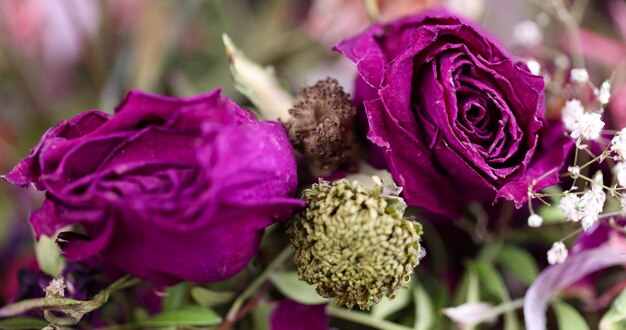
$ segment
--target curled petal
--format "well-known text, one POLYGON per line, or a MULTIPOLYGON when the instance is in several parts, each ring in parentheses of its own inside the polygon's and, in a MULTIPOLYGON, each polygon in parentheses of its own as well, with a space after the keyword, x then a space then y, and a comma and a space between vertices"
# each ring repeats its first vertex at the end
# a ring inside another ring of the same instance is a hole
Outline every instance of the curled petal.
POLYGON ((524 304, 524 314, 527 330, 542 330, 546 329, 546 313, 547 307, 551 299, 562 290, 566 288, 582 278, 594 272, 608 267, 626 264, 626 247, 614 245, 605 245, 600 247, 584 251, 569 257, 562 263, 553 265, 544 270, 530 287, 526 294, 524 304))

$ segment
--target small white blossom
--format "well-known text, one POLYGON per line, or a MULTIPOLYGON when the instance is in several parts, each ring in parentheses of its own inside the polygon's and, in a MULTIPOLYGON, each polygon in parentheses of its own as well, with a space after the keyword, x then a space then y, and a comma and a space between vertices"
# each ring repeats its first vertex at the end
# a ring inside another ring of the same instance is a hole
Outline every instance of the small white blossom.
POLYGON ((567 100, 561 111, 562 121, 566 129, 571 132, 575 129, 577 125, 578 119, 584 112, 584 108, 580 100, 577 99, 567 100))
POLYGON ((537 24, 533 21, 529 20, 526 20, 519 23, 514 27, 513 34, 514 39, 520 44, 527 47, 537 46, 542 40, 543 34, 541 30, 537 24))
POLYGON ((568 255, 568 251, 564 244, 561 241, 553 243, 553 244, 551 248, 547 253, 547 259, 549 263, 549 264, 553 265, 559 263, 563 263, 566 259, 568 255))
POLYGON ((587 140, 595 140, 599 138, 603 129, 605 125, 600 114, 596 113, 585 112, 577 117, 576 124, 570 135, 572 138, 576 139, 581 138, 587 140))
POLYGON ((540 216, 536 214, 531 214, 528 219, 528 225, 531 227, 535 227, 533 228, 539 227, 541 226, 543 222, 543 218, 540 216))
POLYGON ((533 59, 530 59, 526 61, 526 64, 530 72, 534 75, 540 75, 541 71, 541 64, 537 61, 533 59))
POLYGON ((582 84, 586 83, 589 79, 589 75, 586 69, 584 68, 575 68, 570 71, 570 80, 577 84, 582 84))
POLYGON ((622 130, 615 135, 611 142, 611 145, 610 150, 616 154, 617 155, 616 160, 626 161, 626 128, 623 128, 622 130))
POLYGON ((622 194, 621 198, 620 199, 620 203, 624 213, 625 211, 626 213, 626 194, 622 194))
POLYGON ((626 162, 618 162, 613 168, 613 172, 617 179, 618 184, 622 187, 626 188, 626 162))
POLYGON ((52 280, 44 290, 45 294, 46 292, 46 297, 64 297, 65 294, 64 291, 66 287, 65 283, 63 279, 64 278, 56 278, 52 280))
POLYGON ((572 194, 567 194, 560 200, 559 207, 565 215, 566 219, 570 221, 577 222, 581 220, 584 216, 584 209, 583 211, 581 200, 579 196, 572 194))
POLYGON ((574 179, 578 178, 580 175, 580 167, 578 166, 570 166, 569 168, 568 166, 568 171, 574 179))
POLYGON ((583 218, 581 222, 581 225, 584 231, 587 232, 594 228, 595 228, 595 224, 599 221, 599 215, 597 214, 586 214, 583 218))
POLYGON ((581 223, 584 230, 587 231, 595 225, 599 219, 600 212, 602 213, 606 199, 606 194, 603 189, 602 184, 603 177, 601 172, 599 170, 594 177, 594 182, 591 189, 585 192, 581 199, 582 209, 584 213, 581 223))
POLYGON ((600 104, 604 105, 608 104, 611 96, 611 87, 610 82, 606 79, 601 85, 600 89, 598 93, 597 98, 600 103, 600 104))

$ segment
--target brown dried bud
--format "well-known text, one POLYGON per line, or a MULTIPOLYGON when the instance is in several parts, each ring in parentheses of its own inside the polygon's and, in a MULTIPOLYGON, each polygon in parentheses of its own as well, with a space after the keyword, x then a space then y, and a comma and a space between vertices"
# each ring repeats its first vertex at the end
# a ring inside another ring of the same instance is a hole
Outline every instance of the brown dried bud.
POLYGON ((326 78, 309 87, 303 88, 295 103, 289 112, 294 118, 284 124, 289 132, 289 138, 296 149, 304 154, 312 165, 323 170, 331 170, 345 163, 352 157, 352 127, 356 111, 350 100, 349 94, 345 93, 336 79, 326 78))

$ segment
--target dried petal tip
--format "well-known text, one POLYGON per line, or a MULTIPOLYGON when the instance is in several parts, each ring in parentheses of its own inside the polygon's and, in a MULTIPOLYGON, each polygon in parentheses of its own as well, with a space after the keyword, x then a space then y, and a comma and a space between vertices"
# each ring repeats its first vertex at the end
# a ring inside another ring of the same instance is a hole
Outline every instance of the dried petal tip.
POLYGON ((421 225, 403 217, 404 204, 400 198, 392 198, 381 193, 385 189, 379 179, 375 188, 369 191, 356 181, 351 183, 345 179, 331 183, 323 181, 304 191, 303 198, 309 202, 308 208, 294 219, 289 231, 295 252, 295 262, 298 268, 300 278, 310 284, 317 285, 316 290, 323 297, 336 298, 336 305, 345 305, 350 308, 357 304, 361 309, 368 309, 384 296, 393 298, 398 289, 408 284, 414 269, 425 253, 420 245, 421 225))
POLYGON ((44 290, 46 297, 54 297, 59 298, 64 297, 65 293, 65 289, 66 287, 65 282, 63 278, 56 278, 52 280, 51 280, 49 284, 44 290))
POLYGON ((296 149, 303 153, 314 166, 324 170, 331 170, 349 160, 352 154, 352 127, 356 111, 350 100, 349 94, 345 93, 336 79, 326 78, 309 87, 303 88, 295 103, 289 112, 294 118, 285 123, 292 143, 296 149))

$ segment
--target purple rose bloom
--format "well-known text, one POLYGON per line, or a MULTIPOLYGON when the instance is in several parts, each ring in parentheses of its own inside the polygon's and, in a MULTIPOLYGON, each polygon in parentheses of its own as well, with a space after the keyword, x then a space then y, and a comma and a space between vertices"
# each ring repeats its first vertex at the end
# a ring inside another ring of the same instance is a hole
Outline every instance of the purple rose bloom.
MULTIPOLYGON (((359 74, 355 100, 363 100, 369 126, 368 139, 382 149, 387 165, 397 183, 404 188, 404 196, 409 204, 423 207, 433 212, 451 215, 459 214, 458 207, 470 201, 493 201, 500 196, 514 201, 520 206, 526 201, 529 184, 549 170, 560 167, 565 153, 570 149, 563 146, 565 140, 559 130, 551 142, 541 137, 547 132, 544 122, 544 83, 542 77, 532 75, 524 64, 513 61, 494 41, 474 25, 443 11, 431 11, 383 25, 374 25, 360 35, 341 42, 334 48, 356 63, 359 74), (555 151, 550 154, 539 151, 543 145, 550 145, 555 151)), ((539 189, 557 182, 558 178, 556 172, 538 182, 535 188, 539 189)))
POLYGON ((327 330, 329 327, 330 318, 326 311, 326 304, 306 305, 287 299, 280 301, 270 317, 271 330, 327 330))
POLYGON ((32 183, 37 189, 46 191, 46 199, 41 207, 31 215, 30 221, 36 235, 51 235, 65 226, 80 224, 86 234, 62 233, 60 240, 65 256, 71 260, 83 260, 97 254, 126 272, 159 285, 169 285, 185 280, 197 282, 218 281, 229 277, 241 270, 256 252, 264 228, 276 221, 286 220, 293 211, 303 206, 303 202, 290 197, 297 189, 296 162, 285 129, 278 122, 260 122, 249 112, 239 107, 216 91, 193 98, 169 98, 132 91, 111 115, 98 111, 89 111, 62 122, 46 132, 37 146, 4 178, 11 183, 22 186, 32 183))

